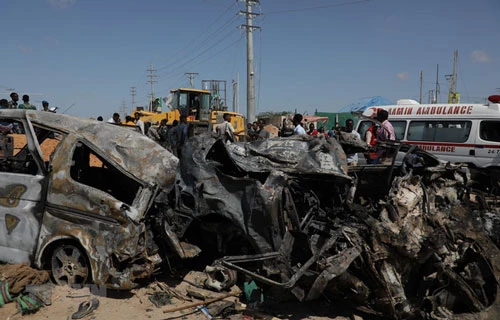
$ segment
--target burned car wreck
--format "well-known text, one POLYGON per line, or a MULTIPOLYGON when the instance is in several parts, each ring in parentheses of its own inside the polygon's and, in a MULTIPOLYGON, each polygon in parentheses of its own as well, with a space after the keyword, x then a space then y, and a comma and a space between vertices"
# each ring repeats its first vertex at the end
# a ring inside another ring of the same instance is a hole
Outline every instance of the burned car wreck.
POLYGON ((336 140, 322 137, 298 136, 227 145, 210 135, 192 137, 183 150, 174 190, 169 194, 157 198, 157 206, 168 206, 168 230, 184 241, 200 247, 207 261, 216 260, 206 270, 211 273, 220 271, 210 285, 219 290, 234 283, 237 272, 253 279, 270 295, 280 296, 289 292, 301 302, 327 296, 374 317, 389 318, 468 318, 479 313, 486 318, 496 318, 498 314, 498 281, 500 277, 500 251, 489 235, 484 213, 489 209, 470 188, 470 177, 466 168, 443 163, 431 155, 416 148, 396 143, 387 144, 386 148, 393 148, 395 157, 392 164, 347 167, 344 150, 361 151, 366 145, 343 141, 342 147, 336 140))
MULTIPOLYGON (((136 286, 138 280, 148 278, 161 263, 165 254, 166 247, 184 248, 174 234, 168 235, 163 227, 162 214, 155 211, 153 200, 158 194, 172 190, 178 159, 150 139, 134 131, 98 121, 45 112, 20 110, 0 110, 0 223, 3 230, 0 234, 0 261, 10 263, 27 263, 50 270, 54 281, 59 284, 92 283, 120 289, 129 289, 136 286)), ((183 250, 178 250, 180 257, 188 257, 190 248, 187 244, 183 250)))
POLYGON ((12 263, 27 262, 50 271, 58 284, 91 282, 113 288, 131 289, 142 279, 148 279, 160 266, 195 257, 210 264, 206 270, 213 278, 207 285, 220 291, 234 283, 238 274, 254 279, 269 297, 293 296, 300 301, 312 300, 324 295, 374 317, 387 318, 498 318, 498 281, 500 277, 498 198, 486 190, 475 190, 467 168, 444 163, 416 148, 394 142, 385 144, 394 156, 391 164, 347 167, 345 153, 365 151, 367 145, 346 139, 335 140, 322 137, 297 136, 242 143, 226 144, 209 133, 192 137, 185 146, 180 160, 148 138, 129 129, 92 120, 44 112, 21 110, 0 110, 0 223, 5 231, 0 233, 0 261, 12 263))

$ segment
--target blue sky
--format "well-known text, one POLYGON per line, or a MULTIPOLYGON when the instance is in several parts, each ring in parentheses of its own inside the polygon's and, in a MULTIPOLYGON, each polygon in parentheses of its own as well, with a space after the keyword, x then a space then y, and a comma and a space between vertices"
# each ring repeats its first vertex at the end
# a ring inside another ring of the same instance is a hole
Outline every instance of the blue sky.
MULTIPOLYGON (((252 10, 261 14, 253 22, 263 29, 254 32, 254 64, 256 80, 256 114, 267 111, 296 111, 313 115, 314 111, 333 112, 364 97, 381 96, 392 101, 402 98, 420 99, 420 72, 423 71, 423 101, 427 103, 429 90, 435 90, 437 65, 439 65, 440 102, 446 102, 449 84, 444 75, 452 73, 454 49, 458 49, 457 88, 464 102, 483 102, 488 96, 499 92, 500 50, 500 1, 496 0, 301 0, 262 0, 252 10)), ((189 86, 188 72, 198 73, 194 80, 195 87, 200 88, 202 80, 227 80, 227 99, 230 107, 233 93, 231 82, 239 77, 240 111, 246 115, 246 42, 244 30, 237 27, 245 23, 245 18, 237 13, 245 8, 244 2, 232 0, 1 0, 0 6, 3 18, 0 89, 0 98, 8 98, 9 88, 21 94, 31 94, 31 102, 41 109, 41 100, 46 100, 66 113, 86 117, 110 117, 113 112, 131 112, 131 87, 136 87, 135 104, 146 105, 151 91, 147 70, 152 65, 155 70, 155 94, 166 97, 170 89, 189 86)))

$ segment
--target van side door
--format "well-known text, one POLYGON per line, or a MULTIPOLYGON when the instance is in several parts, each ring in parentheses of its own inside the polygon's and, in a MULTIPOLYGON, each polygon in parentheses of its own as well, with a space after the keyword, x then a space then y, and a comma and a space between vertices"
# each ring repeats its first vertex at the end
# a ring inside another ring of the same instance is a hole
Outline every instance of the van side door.
POLYGON ((45 170, 41 166, 43 161, 39 152, 39 146, 33 129, 25 119, 11 119, 0 117, 0 230, 0 261, 10 263, 32 262, 32 257, 37 244, 44 203, 46 180, 45 170))

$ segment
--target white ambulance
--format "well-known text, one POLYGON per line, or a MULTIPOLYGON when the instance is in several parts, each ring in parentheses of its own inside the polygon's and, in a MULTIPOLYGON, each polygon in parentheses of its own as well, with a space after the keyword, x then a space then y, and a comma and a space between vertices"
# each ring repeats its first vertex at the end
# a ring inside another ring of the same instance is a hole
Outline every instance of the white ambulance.
POLYGON ((393 125, 397 140, 410 144, 416 144, 420 148, 435 155, 442 160, 457 163, 467 163, 470 167, 487 168, 500 167, 500 95, 495 95, 488 98, 489 104, 470 104, 466 103, 452 104, 420 104, 414 100, 406 99, 398 100, 397 105, 381 106, 370 107, 363 112, 363 116, 357 124, 357 131, 363 136, 372 123, 369 119, 375 116, 378 109, 386 109, 389 113, 389 121, 393 125))

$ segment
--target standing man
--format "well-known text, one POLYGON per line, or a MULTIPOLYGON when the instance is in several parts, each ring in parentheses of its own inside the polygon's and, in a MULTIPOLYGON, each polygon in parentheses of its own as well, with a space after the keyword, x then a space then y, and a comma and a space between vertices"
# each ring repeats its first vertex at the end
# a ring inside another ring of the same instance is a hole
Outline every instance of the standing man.
MULTIPOLYGON (((364 139, 367 144, 373 149, 375 148, 377 140, 377 137, 378 125, 374 123, 372 123, 372 124, 367 130, 365 133, 364 139)), ((364 154, 367 162, 367 164, 378 164, 379 162, 378 155, 377 157, 377 152, 368 152, 364 154)))
MULTIPOLYGON (((388 117, 389 116, 388 111, 383 109, 378 109, 376 119, 381 123, 377 131, 377 141, 383 142, 392 140, 392 141, 396 140, 394 129, 391 123, 389 122, 388 117)), ((393 156, 390 148, 380 148, 377 152, 377 156, 379 163, 388 163, 393 160, 393 156)))
POLYGON ((157 128, 157 132, 159 136, 159 142, 164 148, 168 149, 168 134, 167 119, 162 119, 159 124, 159 127, 157 128))
POLYGON ((258 130, 258 135, 257 139, 259 140, 263 140, 271 138, 270 137, 270 133, 269 131, 265 129, 266 121, 263 119, 259 119, 258 122, 259 132, 258 130))
POLYGON ((302 126, 302 122, 301 124, 303 118, 301 114, 295 114, 292 121, 295 127, 294 132, 293 130, 293 135, 307 135, 306 131, 305 130, 302 126))
POLYGON ((144 123, 142 120, 140 120, 141 115, 140 112, 135 112, 134 116, 135 118, 135 125, 138 131, 142 133, 144 136, 145 132, 144 123))
MULTIPOLYGON (((345 123, 345 132, 350 134, 360 139, 360 135, 357 131, 353 130, 354 128, 354 121, 351 119, 347 119, 345 123)), ((351 154, 346 154, 347 160, 347 165, 350 166, 357 166, 358 162, 358 157, 357 153, 349 153, 351 154)))
POLYGON ((185 115, 181 115, 179 124, 177 127, 177 150, 178 158, 180 159, 182 155, 182 151, 183 145, 187 142, 188 138, 188 129, 187 116, 185 115))
POLYGON ((234 129, 231 123, 231 115, 227 113, 226 112, 223 116, 224 122, 220 125, 217 128, 218 133, 225 143, 229 142, 233 142, 235 141, 234 134, 234 129))
POLYGON ((9 104, 9 109, 17 109, 18 107, 18 103, 19 97, 17 93, 16 92, 12 92, 10 95, 11 99, 8 104, 9 104))
POLYGON ((389 115, 387 110, 381 109, 377 111, 377 115, 376 118, 381 124, 380 128, 378 129, 377 136, 377 140, 380 141, 396 140, 394 129, 391 123, 389 122, 388 117, 389 115))
POLYGON ((27 95, 23 95, 22 99, 24 103, 18 106, 19 109, 23 109, 36 110, 36 107, 29 102, 29 96, 27 95))
POLYGON ((170 150, 176 157, 178 156, 177 151, 177 144, 178 136, 177 132, 178 126, 178 120, 174 120, 171 126, 168 130, 167 136, 168 138, 168 143, 170 150))

